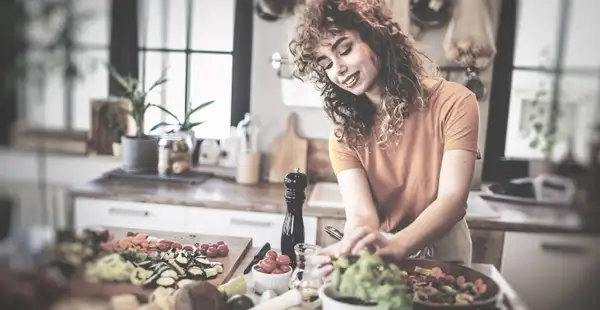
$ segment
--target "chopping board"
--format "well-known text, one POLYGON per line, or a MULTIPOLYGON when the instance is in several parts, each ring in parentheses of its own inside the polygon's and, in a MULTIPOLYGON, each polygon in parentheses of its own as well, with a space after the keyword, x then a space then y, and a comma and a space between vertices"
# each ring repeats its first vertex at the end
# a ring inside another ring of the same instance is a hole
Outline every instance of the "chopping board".
POLYGON ((297 134, 296 130, 297 126, 297 115, 293 112, 288 118, 285 132, 274 140, 271 145, 271 156, 268 181, 272 183, 283 183, 285 174, 292 172, 297 168, 303 173, 306 173, 307 165, 308 140, 300 138, 297 134))
MULTIPOLYGON (((142 233, 152 237, 178 242, 183 245, 188 244, 201 243, 214 243, 221 240, 228 244, 229 252, 227 257, 209 258, 210 262, 219 262, 223 263, 223 272, 213 279, 206 281, 218 287, 218 286, 229 281, 237 269, 247 267, 239 265, 252 247, 252 238, 200 234, 178 233, 149 230, 136 230, 120 228, 104 227, 117 237, 127 236, 127 232, 142 233)), ((141 302, 146 302, 150 295, 155 289, 146 289, 142 287, 131 284, 123 283, 118 284, 100 283, 89 283, 85 282, 80 278, 71 282, 71 292, 73 296, 91 298, 109 298, 114 295, 123 294, 132 294, 138 297, 141 302)))

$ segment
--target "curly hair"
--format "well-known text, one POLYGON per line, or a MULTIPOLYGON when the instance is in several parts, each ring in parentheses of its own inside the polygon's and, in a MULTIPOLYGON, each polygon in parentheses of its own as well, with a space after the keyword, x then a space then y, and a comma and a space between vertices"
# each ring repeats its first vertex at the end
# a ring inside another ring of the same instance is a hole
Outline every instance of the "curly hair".
POLYGON ((415 48, 412 39, 403 32, 382 0, 315 0, 307 5, 299 17, 295 36, 289 44, 294 64, 294 76, 302 80, 305 78, 314 81, 324 100, 324 112, 334 125, 336 138, 353 148, 366 146, 376 124, 377 144, 387 146, 394 136, 402 135, 402 125, 412 112, 425 106, 427 91, 422 84, 423 79, 437 75, 430 59, 415 48), (377 57, 379 62, 378 78, 382 83, 382 105, 379 109, 364 95, 357 96, 343 89, 331 82, 324 70, 316 61, 316 50, 325 38, 344 31, 356 31, 360 37, 371 49, 377 57))

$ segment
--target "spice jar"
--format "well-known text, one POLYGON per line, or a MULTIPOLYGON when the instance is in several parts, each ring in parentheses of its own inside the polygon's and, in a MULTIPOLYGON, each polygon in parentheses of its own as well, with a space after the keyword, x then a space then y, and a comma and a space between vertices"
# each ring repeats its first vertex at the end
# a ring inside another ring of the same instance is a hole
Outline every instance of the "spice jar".
POLYGON ((173 133, 169 133, 162 136, 159 141, 158 158, 159 156, 158 165, 158 171, 159 175, 166 176, 173 174, 177 175, 188 171, 192 166, 192 162, 193 144, 191 134, 180 131, 173 133))

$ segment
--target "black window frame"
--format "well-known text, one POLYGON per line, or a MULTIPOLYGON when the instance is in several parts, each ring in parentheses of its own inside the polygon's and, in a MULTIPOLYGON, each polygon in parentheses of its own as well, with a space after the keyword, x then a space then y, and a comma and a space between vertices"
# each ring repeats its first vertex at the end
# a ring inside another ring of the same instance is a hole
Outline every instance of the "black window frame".
MULTIPOLYGON (((561 1, 557 38, 555 63, 549 68, 540 67, 516 66, 514 64, 516 34, 518 30, 518 10, 519 0, 502 0, 496 43, 498 51, 494 61, 494 67, 492 77, 492 89, 490 93, 486 138, 483 160, 482 175, 481 182, 503 182, 515 178, 529 176, 529 160, 506 158, 505 151, 512 85, 512 76, 514 71, 525 71, 549 73, 555 75, 550 100, 551 107, 557 107, 559 103, 559 97, 561 90, 561 79, 564 74, 581 74, 585 75, 598 74, 598 70, 591 68, 564 68, 564 56, 567 42, 573 2, 569 0, 561 1)), ((551 112, 550 125, 549 131, 556 130, 556 114, 551 112)))
MULTIPOLYGON (((153 52, 171 52, 184 53, 186 58, 185 97, 185 112, 189 112, 190 78, 190 60, 192 54, 221 54, 232 55, 232 77, 230 126, 236 125, 250 109, 251 68, 252 54, 253 20, 253 2, 245 0, 235 0, 233 47, 232 51, 202 50, 191 48, 191 37, 193 5, 197 5, 199 1, 191 0, 186 0, 187 20, 186 27, 187 33, 185 49, 163 48, 153 48, 139 45, 138 32, 140 21, 138 11, 140 0, 113 0, 113 9, 111 23, 111 43, 110 60, 115 69, 124 74, 139 78, 139 63, 140 53, 153 52)), ((122 92, 119 86, 110 76, 109 93, 117 95, 122 92)))

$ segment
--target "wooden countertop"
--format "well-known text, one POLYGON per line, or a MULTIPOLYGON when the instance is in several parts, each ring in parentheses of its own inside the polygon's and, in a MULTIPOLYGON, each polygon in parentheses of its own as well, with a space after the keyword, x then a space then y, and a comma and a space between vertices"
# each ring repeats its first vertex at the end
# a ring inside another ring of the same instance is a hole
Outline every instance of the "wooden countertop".
MULTIPOLYGON (((283 196, 284 188, 282 184, 275 184, 263 183, 251 186, 241 185, 229 180, 217 178, 212 178, 200 184, 195 185, 184 183, 149 181, 138 181, 100 178, 70 189, 73 197, 81 197, 127 201, 195 207, 205 207, 257 212, 284 213, 286 208, 283 196)), ((571 233, 600 234, 600 225, 587 221, 574 210, 557 208, 520 205, 489 201, 482 201, 499 213, 499 217, 492 219, 468 219, 469 228, 475 229, 520 232, 555 233, 571 233)), ((310 207, 305 204, 304 215, 326 218, 345 219, 344 209, 327 207, 310 207)), ((311 194, 312 186, 308 186, 307 191, 307 198, 311 194)))

